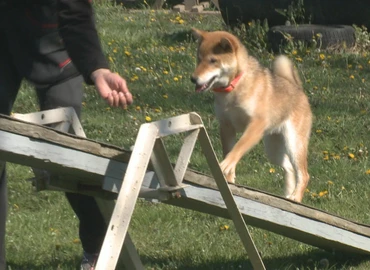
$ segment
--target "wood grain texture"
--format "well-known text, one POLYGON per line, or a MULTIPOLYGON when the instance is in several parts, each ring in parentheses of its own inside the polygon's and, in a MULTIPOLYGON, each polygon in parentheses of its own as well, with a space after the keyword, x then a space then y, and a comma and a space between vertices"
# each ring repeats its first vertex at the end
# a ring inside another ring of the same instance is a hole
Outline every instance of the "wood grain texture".
MULTIPOLYGON (((27 123, 4 116, 0 116, 0 129, 7 138, 17 138, 13 142, 0 140, 0 159, 30 166, 36 165, 50 169, 55 169, 82 181, 86 184, 102 185, 106 174, 110 174, 107 178, 118 191, 122 183, 122 177, 130 157, 130 151, 114 146, 75 136, 33 124, 27 123), (37 143, 39 148, 35 153, 23 146, 37 143), (4 144, 13 144, 14 149, 8 146, 8 151, 4 151, 4 144), (38 154, 44 153, 47 158, 39 159, 38 154)), ((229 185, 233 193, 240 209, 248 224, 275 232, 282 235, 316 246, 326 248, 335 248, 342 250, 360 253, 369 253, 370 245, 365 251, 361 246, 369 241, 370 235, 370 226, 352 221, 303 204, 296 203, 272 194, 240 185, 229 185), (359 246, 355 248, 351 247, 354 243, 359 246), (335 237, 332 232, 337 232, 335 237)), ((190 186, 183 189, 181 198, 164 201, 169 204, 229 218, 227 211, 222 205, 222 199, 217 199, 220 195, 217 190, 217 186, 213 178, 189 169, 185 172, 184 183, 190 186)), ((145 184, 152 189, 156 185, 150 182, 156 179, 150 176, 145 184)))

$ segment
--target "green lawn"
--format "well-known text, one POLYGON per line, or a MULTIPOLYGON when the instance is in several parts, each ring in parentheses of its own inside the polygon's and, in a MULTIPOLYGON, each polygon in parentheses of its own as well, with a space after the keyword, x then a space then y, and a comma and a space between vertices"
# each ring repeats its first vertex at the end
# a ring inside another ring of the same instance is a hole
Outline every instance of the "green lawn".
MULTIPOLYGON (((112 68, 126 78, 136 102, 126 110, 110 109, 98 96, 93 87, 87 87, 83 108, 83 125, 88 138, 127 147, 133 144, 140 124, 194 111, 201 115, 218 156, 221 158, 221 147, 218 132, 218 125, 213 112, 213 98, 211 93, 196 94, 189 78, 195 65, 195 53, 196 45, 190 35, 190 27, 196 27, 206 30, 221 30, 225 28, 220 15, 177 14, 166 11, 143 10, 139 12, 130 12, 118 7, 97 6, 96 16, 103 46, 112 68)), ((303 203, 359 222, 370 224, 370 165, 368 161, 370 118, 370 54, 360 50, 334 52, 298 47, 286 47, 285 51, 296 63, 300 73, 315 116, 309 154, 309 170, 311 178, 303 203)), ((250 263, 231 221, 170 206, 139 201, 136 207, 129 231, 147 269, 251 269, 250 263), (228 230, 219 230, 222 225, 230 226, 228 230)), ((10 269, 76 269, 80 262, 81 252, 77 229, 77 220, 62 194, 55 192, 35 193, 27 179, 33 176, 29 168, 13 164, 9 165, 9 213, 7 225, 7 258, 10 269)), ((257 228, 250 228, 252 235, 268 269, 370 269, 370 259, 361 259, 348 255, 330 253, 257 228), (329 267, 324 266, 323 259, 329 259, 329 267)), ((283 173, 281 169, 268 163, 261 144, 244 157, 237 169, 237 179, 239 183, 280 195, 283 188, 283 173)), ((252 53, 268 66, 273 58, 263 40, 263 30, 252 24, 247 30, 238 33, 252 53)), ((34 95, 29 84, 24 84, 13 110, 20 113, 38 110, 34 95)), ((204 158, 197 152, 191 161, 190 167, 203 172, 209 172, 204 158)), ((175 137, 165 140, 172 158, 182 144, 175 137)))

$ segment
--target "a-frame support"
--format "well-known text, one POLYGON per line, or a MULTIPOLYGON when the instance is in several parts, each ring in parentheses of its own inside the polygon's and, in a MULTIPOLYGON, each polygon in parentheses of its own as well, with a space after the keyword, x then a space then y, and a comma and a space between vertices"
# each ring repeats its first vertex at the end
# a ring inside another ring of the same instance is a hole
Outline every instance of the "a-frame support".
POLYGON ((108 229, 96 267, 97 270, 111 270, 115 269, 134 209, 144 177, 150 163, 151 163, 160 183, 160 191, 169 192, 175 192, 183 187, 182 181, 197 139, 198 140, 218 187, 229 213, 235 225, 237 231, 249 256, 254 269, 265 269, 263 262, 255 246, 245 222, 239 210, 228 185, 222 173, 216 156, 199 114, 191 113, 142 125, 138 134, 116 203, 108 229), (173 168, 166 153, 162 138, 166 136, 178 134, 181 133, 188 133, 179 155, 175 168, 173 168))
MULTIPOLYGON (((64 132, 74 134, 78 136, 86 138, 86 136, 74 109, 70 107, 66 108, 59 108, 45 111, 29 113, 30 114, 11 114, 14 118, 28 122, 35 123, 41 125, 47 125, 64 132)), ((119 258, 120 265, 124 265, 128 269, 144 269, 142 263, 135 247, 128 233, 124 235, 123 249, 122 256, 116 259, 116 264, 119 258)), ((40 190, 46 189, 53 190, 62 190, 64 189, 57 186, 53 186, 53 181, 52 176, 45 170, 41 170, 37 168, 32 168, 36 178, 31 179, 36 188, 40 190)), ((110 221, 115 204, 114 200, 105 200, 98 197, 94 198, 107 225, 110 221)), ((1 165, 3 167, 4 162, 0 161, 0 171, 2 171, 1 165)), ((102 269, 106 269, 104 266, 102 269)))

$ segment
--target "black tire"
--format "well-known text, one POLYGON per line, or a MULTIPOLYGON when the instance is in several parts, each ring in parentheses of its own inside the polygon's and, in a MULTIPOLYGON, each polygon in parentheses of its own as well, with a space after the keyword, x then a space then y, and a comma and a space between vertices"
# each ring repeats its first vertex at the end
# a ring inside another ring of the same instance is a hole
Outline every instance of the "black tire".
POLYGON ((325 49, 329 47, 340 46, 344 45, 348 48, 355 46, 355 30, 352 26, 340 25, 316 25, 306 24, 308 25, 290 26, 275 26, 270 28, 267 34, 269 42, 273 51, 277 52, 281 46, 287 44, 287 39, 283 36, 287 34, 293 38, 293 42, 302 41, 308 45, 311 45, 313 41, 313 37, 315 36, 318 42, 316 46, 320 48, 325 49), (321 35, 320 41, 317 37, 317 33, 321 35))

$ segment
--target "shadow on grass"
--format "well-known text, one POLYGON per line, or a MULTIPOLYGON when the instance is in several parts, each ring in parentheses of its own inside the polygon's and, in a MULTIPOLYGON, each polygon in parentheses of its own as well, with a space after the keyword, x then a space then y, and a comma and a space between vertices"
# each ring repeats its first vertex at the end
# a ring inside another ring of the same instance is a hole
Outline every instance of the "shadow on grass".
POLYGON ((177 31, 170 33, 165 33, 163 34, 161 39, 164 44, 167 45, 173 45, 177 43, 181 43, 185 42, 187 43, 191 41, 195 41, 190 28, 186 30, 183 30, 177 31))
POLYGON ((12 261, 7 262, 7 269, 12 270, 80 270, 81 256, 77 256, 73 258, 69 258, 69 260, 60 260, 46 261, 43 263, 38 263, 36 264, 31 262, 25 263, 20 264, 12 261))
MULTIPOLYGON (((263 259, 266 269, 280 269, 278 270, 287 269, 285 270, 296 269, 347 269, 358 266, 362 263, 370 260, 370 256, 366 256, 342 254, 338 254, 334 255, 324 251, 318 250, 302 255, 292 255, 271 259, 263 259)), ((168 265, 176 265, 176 269, 181 270, 215 270, 220 269, 224 270, 229 269, 233 269, 254 270, 249 259, 226 260, 222 259, 215 261, 209 261, 199 264, 194 264, 192 257, 185 258, 180 261, 173 259, 163 258, 165 259, 153 259, 145 256, 141 256, 142 260, 146 265, 157 266, 161 268, 168 269, 168 265)))

